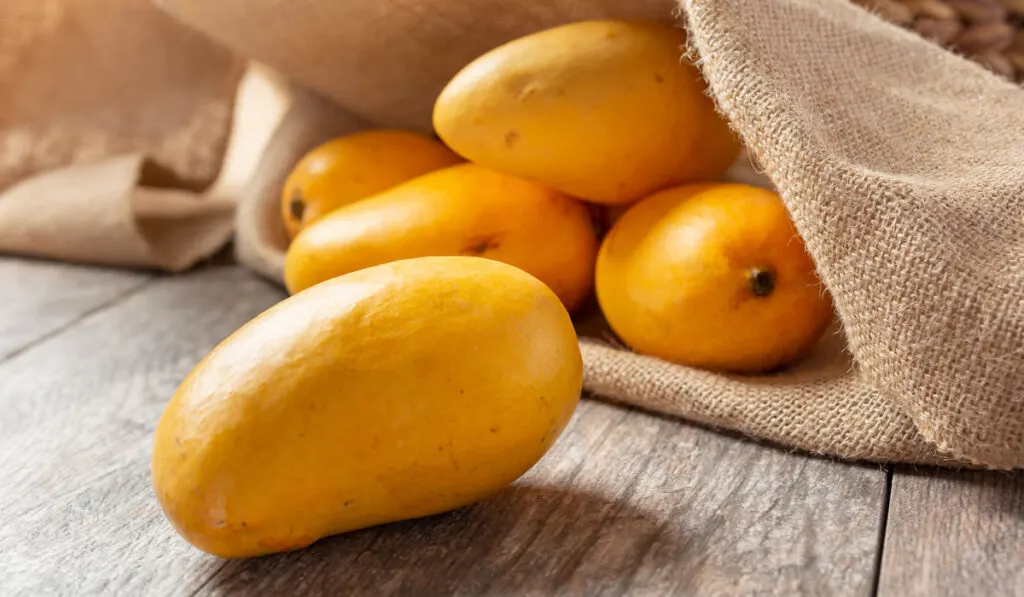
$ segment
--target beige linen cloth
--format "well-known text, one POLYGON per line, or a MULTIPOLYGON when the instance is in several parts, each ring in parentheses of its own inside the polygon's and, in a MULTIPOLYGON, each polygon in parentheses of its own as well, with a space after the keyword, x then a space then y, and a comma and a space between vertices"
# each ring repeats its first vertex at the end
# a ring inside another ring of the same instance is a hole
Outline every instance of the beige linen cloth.
MULTIPOLYGON (((0 252, 79 262, 181 271, 222 248, 234 233, 237 203, 250 188, 257 192, 276 183, 261 176, 260 160, 291 151, 286 161, 309 145, 361 125, 353 116, 258 64, 251 64, 167 15, 148 0, 5 0, 0 3, 0 175, 0 252)), ((239 245, 239 249, 262 255, 259 246, 239 245)))
MULTIPOLYGON (((684 24, 713 96, 780 193, 835 299, 839 323, 812 358, 788 373, 759 377, 726 376, 680 367, 624 350, 599 325, 581 324, 586 388, 604 397, 810 452, 852 459, 1008 468, 1024 466, 1024 123, 1024 92, 975 66, 842 0, 683 0, 684 15, 672 0, 474 0, 363 1, 303 0, 159 0, 162 9, 252 61, 247 70, 192 34, 177 29, 162 58, 121 58, 144 73, 200 50, 220 59, 202 58, 204 76, 224 82, 240 76, 239 86, 166 85, 159 94, 173 94, 175 107, 199 119, 199 104, 233 106, 231 133, 222 120, 200 129, 210 135, 202 145, 186 144, 195 161, 171 159, 163 138, 173 126, 137 118, 132 130, 153 135, 80 160, 73 152, 59 161, 78 164, 62 170, 45 169, 0 194, 0 251, 31 253, 72 260, 184 269, 225 242, 229 231, 228 216, 235 205, 237 252, 243 263, 278 281, 284 240, 277 212, 279 183, 298 156, 320 140, 367 125, 428 129, 432 100, 453 72, 485 50, 531 31, 574 20, 607 16, 656 18, 684 24), (225 147, 220 168, 194 157, 220 143, 225 147), (150 183, 144 163, 158 164, 173 175, 150 183), (131 239, 101 249, 98 237, 131 239), (109 224, 102 235, 94 222, 109 224)), ((140 97, 133 109, 151 116, 156 97, 140 97)), ((1 102, 2 130, 17 127, 1 102)), ((0 56, 0 77, 6 84, 10 71, 0 56)), ((750 169, 738 168, 733 176, 751 177, 750 169)), ((96 109, 88 118, 117 114, 96 109)))

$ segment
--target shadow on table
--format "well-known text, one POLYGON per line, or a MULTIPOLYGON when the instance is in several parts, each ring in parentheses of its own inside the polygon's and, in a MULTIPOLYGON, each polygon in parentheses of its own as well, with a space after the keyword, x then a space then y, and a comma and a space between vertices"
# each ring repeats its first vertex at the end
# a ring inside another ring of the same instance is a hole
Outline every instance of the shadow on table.
POLYGON ((660 559, 683 560, 688 548, 684 537, 674 536, 666 522, 629 504, 627 498, 616 499, 583 491, 520 483, 509 488, 492 499, 451 513, 329 537, 304 550, 241 561, 229 561, 205 589, 216 594, 395 595, 508 594, 566 592, 576 594, 591 594, 600 591, 623 593, 655 547, 660 559))

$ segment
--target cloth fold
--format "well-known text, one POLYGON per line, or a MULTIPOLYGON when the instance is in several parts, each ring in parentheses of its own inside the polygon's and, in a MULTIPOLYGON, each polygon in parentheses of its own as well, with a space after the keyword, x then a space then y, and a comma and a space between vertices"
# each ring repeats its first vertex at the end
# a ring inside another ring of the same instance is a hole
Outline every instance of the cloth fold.
POLYGON ((68 0, 6 0, 0 4, 0 132, 0 252, 80 262, 181 271, 224 245, 232 233, 233 198, 210 189, 222 168, 239 83, 246 61, 164 14, 147 1, 97 0, 85 3, 68 0))
MULTIPOLYGON (((829 434, 848 439, 835 451, 843 456, 857 443, 871 441, 887 460, 916 460, 893 435, 878 435, 895 407, 909 417, 925 440, 953 458, 993 469, 1024 466, 1024 135, 1024 91, 976 65, 841 0, 685 0, 691 43, 718 103, 779 190, 834 300, 858 371, 851 374, 884 399, 873 410, 860 403, 868 417, 856 424, 835 426, 829 434)), ((815 401, 836 406, 841 394, 828 390, 816 392, 815 401)), ((810 427, 816 422, 796 412, 786 424, 810 427)))
MULTIPOLYGON (((741 158, 726 178, 777 188, 837 305, 837 324, 810 358, 793 370, 767 376, 730 376, 691 369, 634 353, 618 344, 600 321, 579 321, 586 389, 602 397, 807 451, 846 459, 1005 469, 1024 467, 1024 135, 1024 91, 971 63, 844 0, 590 0, 515 3, 493 0, 468 3, 438 0, 356 2, 249 0, 157 0, 167 12, 253 62, 244 72, 217 48, 199 81, 233 81, 229 89, 176 82, 176 92, 189 99, 195 92, 209 101, 181 100, 187 126, 132 142, 82 143, 49 163, 24 158, 40 151, 11 152, 27 138, 9 121, 0 121, 0 188, 24 178, 0 193, 0 251, 180 271, 223 245, 234 230, 239 261, 278 282, 287 241, 279 213, 280 187, 293 164, 314 144, 368 126, 429 128, 429 111, 440 88, 465 63, 506 40, 562 23, 591 18, 656 18, 687 28, 691 55, 700 67, 719 106, 743 140, 757 169, 741 158), (187 139, 186 158, 168 159, 168 138, 187 139)), ((38 129, 46 119, 23 101, 0 98, 0 119, 7 109, 38 129)), ((0 81, 9 81, 29 53, 7 62, 0 33, 0 81)), ((110 116, 88 101, 77 108, 96 123, 110 116)), ((57 25, 36 25, 18 40, 44 36, 57 25)), ((143 105, 178 105, 153 94, 140 99, 143 105)), ((147 131, 148 119, 132 117, 136 130, 147 131)), ((196 47, 211 43, 178 31, 196 47)), ((114 103, 111 114, 139 114, 114 103)), ((60 130, 73 130, 74 119, 63 118, 60 130)))
MULTIPOLYGON (((837 305, 839 327, 809 361, 794 371, 762 377, 723 376, 670 364, 632 352, 581 329, 586 388, 599 396, 816 453, 849 459, 1011 469, 1024 463, 1024 208, 1023 91, 975 65, 844 0, 687 0, 682 3, 692 51, 717 102, 786 203, 837 305)), ((299 37, 330 47, 322 32, 372 27, 368 22, 332 20, 291 26, 230 20, 231 11, 179 0, 162 0, 177 5, 192 22, 230 45, 290 65, 295 48, 262 46, 260 40, 299 37)), ((379 73, 367 81, 332 87, 337 102, 381 97, 369 106, 390 106, 401 97, 404 113, 372 112, 376 124, 393 125, 428 110, 438 81, 396 81, 393 73, 379 73)), ((362 52, 402 63, 400 56, 471 53, 452 35, 442 47, 392 18, 385 36, 396 48, 360 36, 362 52)), ((330 69, 309 64, 297 69, 309 84, 325 81, 330 69)), ((563 14, 536 6, 535 26, 556 24, 563 14)), ((435 18, 421 14, 416 26, 431 31, 451 15, 443 11, 435 18)), ((333 11, 317 0, 304 0, 312 12, 333 11)), ((737 176, 751 180, 749 168, 737 176)))
POLYGON ((215 199, 201 201, 193 192, 147 186, 146 171, 153 166, 140 154, 129 154, 94 163, 70 166, 26 180, 7 190, 0 198, 0 252, 29 254, 59 260, 144 268, 157 267, 171 271, 182 271, 227 243, 233 231, 234 203, 215 199))
MULTIPOLYGON (((273 261, 284 247, 284 237, 263 234, 255 241, 247 231, 269 229, 248 224, 256 207, 276 200, 281 181, 297 159, 315 143, 365 125, 343 109, 261 64, 246 62, 155 8, 148 0, 129 1, 99 0, 87 6, 67 0, 43 3, 13 0, 0 7, 0 85, 15 92, 0 97, 0 252, 82 263, 181 272, 222 249, 239 229, 236 249, 250 265, 273 261)), ((279 266, 254 267, 273 279, 279 277, 279 266)))

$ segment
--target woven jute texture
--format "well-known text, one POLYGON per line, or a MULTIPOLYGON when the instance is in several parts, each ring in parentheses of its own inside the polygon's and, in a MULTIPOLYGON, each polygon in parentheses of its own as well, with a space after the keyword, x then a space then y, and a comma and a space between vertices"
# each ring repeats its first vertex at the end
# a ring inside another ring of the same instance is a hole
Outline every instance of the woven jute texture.
MULTIPOLYGON (((682 0, 683 17, 675 0, 418 1, 252 0, 158 0, 168 12, 255 63, 248 66, 200 37, 150 15, 140 1, 7 0, 0 9, 0 81, 13 92, 0 97, 2 176, 21 180, 0 193, 0 252, 23 252, 71 260, 182 269, 225 242, 234 227, 242 263, 279 281, 284 237, 276 211, 280 183, 300 155, 321 139, 366 126, 429 128, 430 106, 447 79, 475 56, 511 38, 574 20, 606 17, 657 18, 685 25, 712 94, 788 207, 838 308, 836 325, 812 357, 794 370, 763 377, 727 376, 674 365, 625 350, 598 322, 580 321, 586 388, 599 396, 814 453, 861 460, 1004 468, 1024 467, 1024 134, 1024 91, 980 66, 845 0, 682 0), (114 4, 137 12, 113 16, 114 4)), ((963 13, 961 23, 973 27, 978 18, 963 13)))
MULTIPOLYGON (((1024 134, 1024 91, 979 66, 844 0, 684 0, 683 6, 693 52, 720 106, 785 201, 835 300, 839 320, 813 356, 795 370, 764 377, 729 376, 681 367, 625 350, 599 324, 581 326, 586 388, 599 396, 815 453, 860 460, 1004 468, 1024 465, 1024 134)), ((268 11, 243 10, 240 3, 161 0, 174 13, 246 55, 257 56, 323 92, 376 125, 422 126, 438 89, 457 68, 486 49, 516 35, 579 18, 633 16, 646 11, 668 20, 675 9, 652 2, 588 2, 518 3, 502 14, 496 0, 472 4, 422 0, 417 11, 400 10, 395 2, 341 4, 312 0, 289 3, 294 21, 274 17, 276 3, 260 0, 268 11), (361 60, 376 65, 370 70, 356 69, 361 60)), ((279 276, 272 263, 259 262, 260 270, 279 276)), ((257 234, 240 228, 239 237, 257 234)))
POLYGON ((978 67, 841 0, 685 0, 691 43, 716 99, 781 194, 834 299, 853 362, 760 379, 720 378, 585 341, 588 387, 609 396, 814 451, 854 458, 912 462, 953 460, 984 467, 1009 468, 1024 465, 1024 134, 1024 91, 978 67))

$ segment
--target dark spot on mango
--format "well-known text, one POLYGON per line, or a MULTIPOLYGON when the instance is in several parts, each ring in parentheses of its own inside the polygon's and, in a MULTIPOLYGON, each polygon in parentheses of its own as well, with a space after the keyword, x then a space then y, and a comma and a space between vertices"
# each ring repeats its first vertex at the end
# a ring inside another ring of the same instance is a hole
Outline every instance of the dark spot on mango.
POLYGON ((665 82, 663 77, 660 73, 656 72, 655 73, 654 78, 657 83, 661 83, 665 82))
POLYGON ((506 134, 504 139, 506 146, 510 148, 514 146, 518 142, 520 138, 520 134, 514 130, 509 130, 506 134))
POLYGON ((492 236, 473 237, 460 254, 467 255, 479 256, 489 251, 494 250, 500 247, 500 242, 497 237, 492 236))
POLYGON ((499 427, 495 426, 496 427, 491 427, 490 430, 491 433, 498 433, 499 429, 499 427))
POLYGON ((289 205, 289 211, 292 217, 297 221, 301 221, 304 215, 305 205, 304 199, 300 190, 296 189, 293 193, 289 205))

